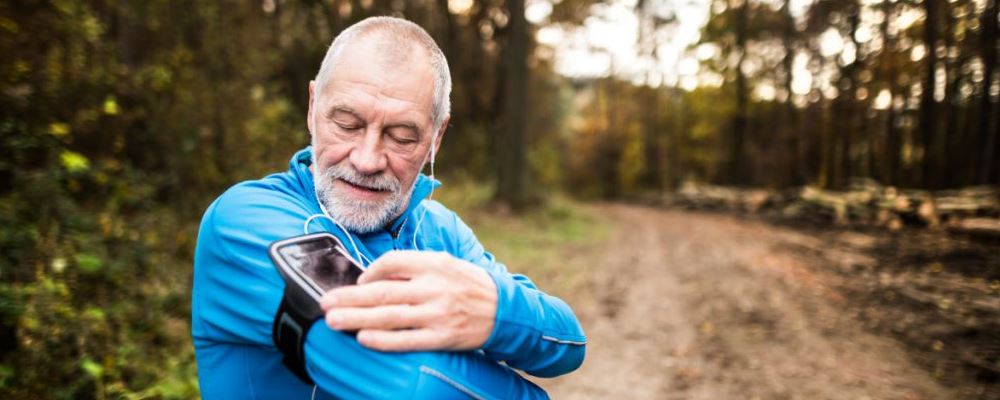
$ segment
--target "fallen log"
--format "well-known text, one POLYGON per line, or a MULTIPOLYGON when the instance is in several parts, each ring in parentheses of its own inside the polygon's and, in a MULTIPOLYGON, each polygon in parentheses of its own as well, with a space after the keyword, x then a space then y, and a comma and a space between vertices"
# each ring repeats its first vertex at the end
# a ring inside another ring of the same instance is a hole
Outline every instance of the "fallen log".
POLYGON ((952 232, 995 239, 1000 239, 1000 219, 990 218, 965 218, 967 219, 956 220, 948 224, 947 229, 952 232))
POLYGON ((991 237, 1000 237, 1000 189, 989 186, 980 186, 944 191, 903 190, 890 186, 883 186, 870 179, 854 179, 845 191, 833 191, 807 185, 795 191, 780 192, 773 190, 736 188, 687 182, 677 191, 660 200, 661 204, 692 209, 725 210, 755 213, 772 213, 785 218, 824 221, 841 225, 848 224, 875 225, 895 230, 907 225, 934 228, 943 227, 952 231, 991 237))

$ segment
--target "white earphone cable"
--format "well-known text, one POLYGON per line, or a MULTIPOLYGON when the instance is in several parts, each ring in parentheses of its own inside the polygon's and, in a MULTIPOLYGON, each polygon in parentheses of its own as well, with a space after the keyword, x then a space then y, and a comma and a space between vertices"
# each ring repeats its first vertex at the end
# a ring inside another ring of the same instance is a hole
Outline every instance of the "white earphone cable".
POLYGON ((325 218, 333 222, 337 227, 341 229, 347 237, 353 249, 358 261, 363 268, 367 268, 368 265, 371 264, 371 260, 364 256, 355 242, 350 232, 339 222, 330 216, 324 205, 318 201, 318 195, 317 200, 319 204, 322 214, 314 214, 308 217, 304 223, 303 228, 303 234, 309 234, 309 225, 314 219, 321 218, 325 218))
MULTIPOLYGON (((421 214, 416 223, 412 237, 412 245, 415 250, 422 250, 418 247, 417 240, 417 235, 419 234, 419 230, 427 213, 426 207, 422 210, 421 214)), ((429 178, 433 181, 435 178, 434 172, 435 160, 435 148, 438 132, 435 132, 433 139, 432 137, 430 152, 430 174, 429 178)), ((435 187, 432 181, 431 190, 427 198, 429 199, 433 199, 433 194, 435 187)))

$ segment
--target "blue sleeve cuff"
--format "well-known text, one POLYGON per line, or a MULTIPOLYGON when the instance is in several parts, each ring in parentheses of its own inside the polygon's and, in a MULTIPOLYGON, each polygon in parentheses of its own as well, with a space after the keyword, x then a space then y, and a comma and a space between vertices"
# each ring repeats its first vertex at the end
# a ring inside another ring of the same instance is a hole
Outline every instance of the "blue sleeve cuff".
POLYGON ((586 337, 570 307, 562 300, 521 284, 515 277, 501 271, 487 269, 497 288, 497 311, 493 329, 483 348, 488 358, 505 361, 509 365, 535 376, 546 377, 558 376, 575 370, 582 364, 585 354, 586 337))

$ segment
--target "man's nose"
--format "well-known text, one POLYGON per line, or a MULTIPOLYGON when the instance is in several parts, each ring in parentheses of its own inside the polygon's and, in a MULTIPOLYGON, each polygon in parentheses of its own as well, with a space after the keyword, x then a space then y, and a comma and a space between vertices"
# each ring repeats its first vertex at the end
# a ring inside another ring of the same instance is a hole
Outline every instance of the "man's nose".
POLYGON ((387 160, 383 150, 381 136, 381 132, 376 127, 369 127, 366 131, 360 143, 352 151, 349 159, 356 171, 362 174, 367 175, 378 173, 384 170, 387 165, 387 160))

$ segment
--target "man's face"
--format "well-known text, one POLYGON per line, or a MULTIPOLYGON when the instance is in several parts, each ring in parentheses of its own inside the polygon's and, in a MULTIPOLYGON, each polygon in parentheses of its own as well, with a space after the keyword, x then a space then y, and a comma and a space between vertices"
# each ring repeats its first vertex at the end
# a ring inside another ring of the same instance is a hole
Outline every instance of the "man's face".
POLYGON ((439 146, 442 128, 435 143, 432 118, 434 75, 426 54, 417 48, 404 58, 379 55, 378 46, 372 39, 363 39, 344 48, 325 88, 318 88, 311 82, 308 122, 312 138, 314 161, 313 170, 318 196, 333 218, 355 232, 370 232, 385 226, 403 212, 408 202, 417 176, 428 158, 430 146, 439 146))

